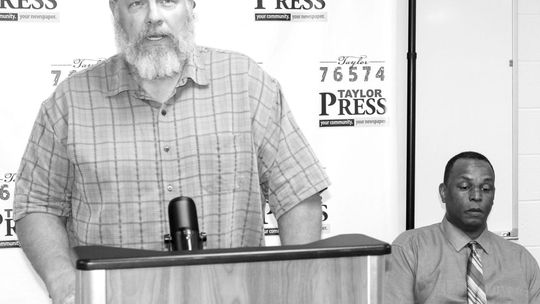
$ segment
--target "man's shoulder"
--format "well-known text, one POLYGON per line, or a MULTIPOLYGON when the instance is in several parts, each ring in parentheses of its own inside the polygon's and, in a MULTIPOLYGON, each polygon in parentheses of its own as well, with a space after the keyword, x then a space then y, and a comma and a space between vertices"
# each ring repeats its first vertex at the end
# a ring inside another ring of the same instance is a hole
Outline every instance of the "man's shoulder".
POLYGON ((501 251, 506 251, 508 254, 513 255, 530 255, 529 251, 523 246, 522 245, 506 239, 490 231, 487 231, 490 240, 493 244, 495 246, 499 247, 501 251))
POLYGON ((512 262, 518 262, 517 267, 521 267, 525 274, 526 273, 533 274, 537 276, 540 275, 540 270, 538 267, 538 263, 535 257, 530 253, 528 249, 521 245, 510 240, 507 240, 500 236, 488 231, 488 235, 490 242, 488 249, 492 251, 495 255, 496 259, 500 259, 507 262, 512 261, 510 264, 516 266, 516 264, 512 264, 512 262))
POLYGON ((266 73, 260 65, 261 63, 249 56, 240 52, 216 48, 200 46, 199 49, 200 54, 206 63, 211 65, 213 70, 231 70, 229 71, 236 74, 247 73, 252 76, 259 77, 266 73))
POLYGON ((436 241, 440 239, 440 236, 442 236, 441 223, 438 223, 430 225, 414 229, 408 230, 400 234, 394 241, 391 245, 398 246, 409 246, 415 244, 419 242, 432 241, 436 241))
POLYGON ((204 55, 206 56, 210 56, 214 60, 212 61, 228 59, 237 60, 241 60, 254 61, 252 58, 247 55, 240 52, 212 47, 200 46, 199 48, 199 52, 204 55))
POLYGON ((65 88, 66 87, 75 88, 79 90, 83 90, 87 87, 92 87, 93 90, 97 90, 99 87, 108 82, 107 78, 115 77, 117 71, 121 66, 123 60, 119 54, 99 61, 95 64, 85 69, 76 72, 72 74, 59 85, 59 88, 65 88))
POLYGON ((66 112, 68 107, 75 102, 80 104, 88 100, 88 97, 92 92, 94 97, 100 94, 106 95, 110 93, 112 84, 118 83, 119 68, 122 67, 122 59, 118 54, 107 59, 101 61, 90 67, 72 74, 58 84, 52 95, 43 102, 46 108, 57 108, 62 111, 66 112))

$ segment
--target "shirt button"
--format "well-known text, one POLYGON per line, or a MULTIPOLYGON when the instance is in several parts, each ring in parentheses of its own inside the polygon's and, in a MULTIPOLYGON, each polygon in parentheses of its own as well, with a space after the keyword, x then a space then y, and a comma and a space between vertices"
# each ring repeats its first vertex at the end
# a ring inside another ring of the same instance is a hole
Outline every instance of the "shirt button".
POLYGON ((169 146, 165 146, 164 149, 165 152, 169 152, 170 151, 170 147, 169 146))
POLYGON ((170 193, 173 189, 173 186, 172 185, 168 185, 167 188, 167 189, 170 193))
POLYGON ((163 109, 162 108, 161 113, 164 117, 167 113, 167 110, 163 109))

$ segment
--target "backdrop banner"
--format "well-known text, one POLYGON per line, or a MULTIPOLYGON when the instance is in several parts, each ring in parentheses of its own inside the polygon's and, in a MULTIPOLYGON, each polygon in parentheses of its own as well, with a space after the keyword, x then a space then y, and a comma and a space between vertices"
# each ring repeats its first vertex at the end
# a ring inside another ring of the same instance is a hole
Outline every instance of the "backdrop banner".
MULTIPOLYGON (((281 0, 207 1, 199 0, 195 9, 197 44, 236 51, 248 55, 279 81, 296 120, 326 169, 332 184, 323 194, 323 237, 345 233, 362 233, 390 241, 402 228, 397 213, 391 211, 399 200, 400 175, 398 171, 397 74, 397 0, 281 0)), ((32 126, 41 102, 50 95, 60 82, 74 73, 98 63, 116 52, 112 21, 107 1, 69 1, 43 0, 13 1, 0 1, 0 29, 4 41, 0 58, 0 119, 1 123, 0 171, 0 247, 18 246, 13 218, 12 204, 16 174, 32 126)), ((267 207, 265 222, 268 245, 278 244, 276 221, 267 207)))

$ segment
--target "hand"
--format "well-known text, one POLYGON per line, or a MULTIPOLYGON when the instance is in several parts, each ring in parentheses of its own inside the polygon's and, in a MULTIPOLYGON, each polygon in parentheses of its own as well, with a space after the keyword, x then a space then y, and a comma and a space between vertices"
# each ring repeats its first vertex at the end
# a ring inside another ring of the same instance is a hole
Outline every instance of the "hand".
POLYGON ((53 304, 75 304, 75 294, 73 293, 74 294, 70 294, 66 297, 58 302, 53 300, 53 304))

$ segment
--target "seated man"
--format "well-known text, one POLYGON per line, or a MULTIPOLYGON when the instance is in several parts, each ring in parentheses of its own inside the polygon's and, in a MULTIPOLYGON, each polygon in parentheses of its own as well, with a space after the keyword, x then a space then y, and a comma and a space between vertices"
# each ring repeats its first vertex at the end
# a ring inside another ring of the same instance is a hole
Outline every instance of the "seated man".
POLYGON ((538 263, 524 247, 506 240, 488 231, 486 222, 493 204, 495 189, 494 185, 495 177, 493 168, 487 157, 475 152, 463 152, 450 159, 445 168, 444 181, 439 187, 440 196, 446 207, 446 214, 442 222, 402 233, 393 243, 392 254, 387 263, 385 293, 385 303, 392 304, 401 303, 540 303, 540 277, 538 263))

